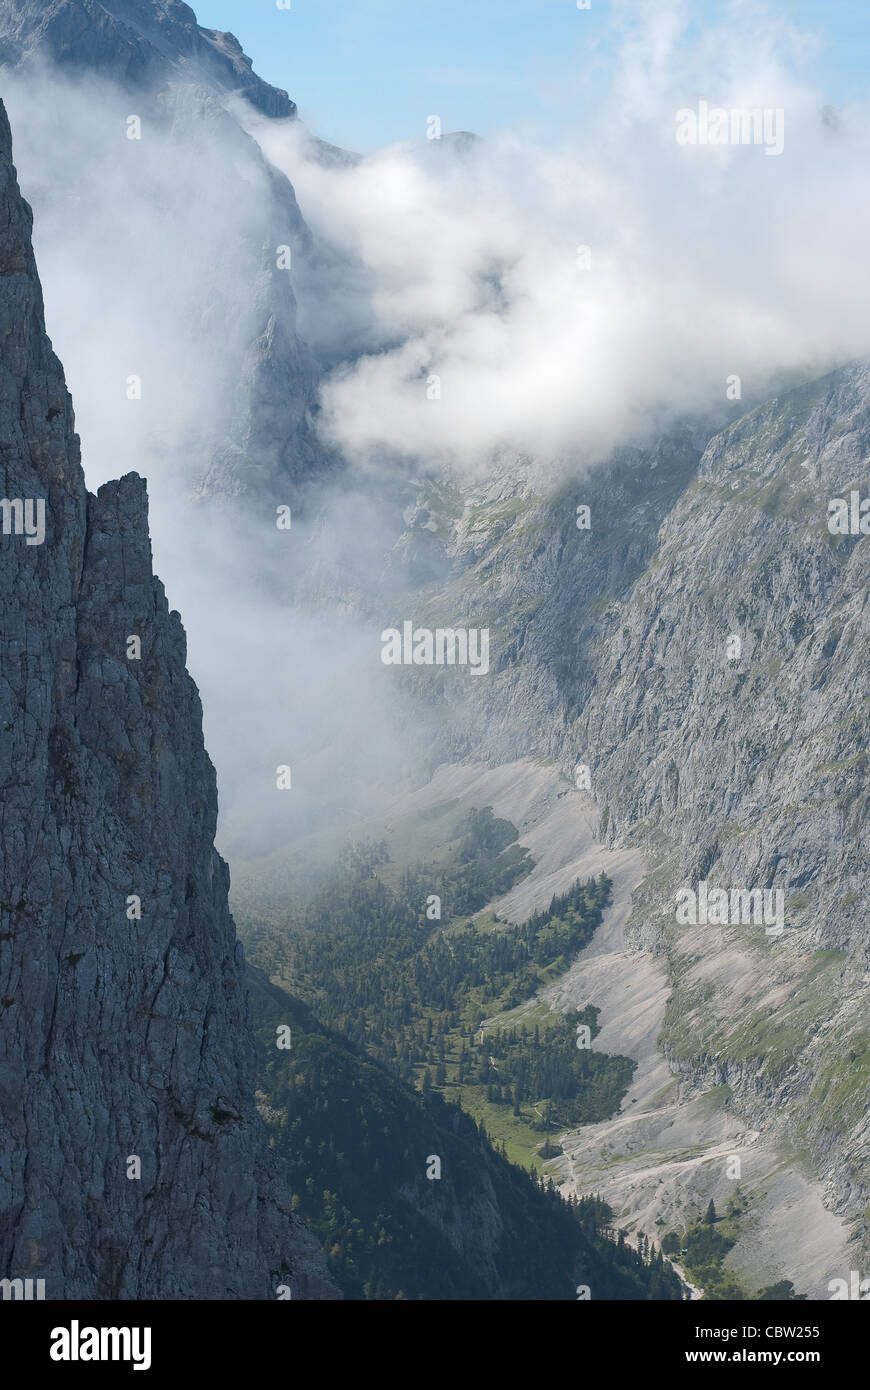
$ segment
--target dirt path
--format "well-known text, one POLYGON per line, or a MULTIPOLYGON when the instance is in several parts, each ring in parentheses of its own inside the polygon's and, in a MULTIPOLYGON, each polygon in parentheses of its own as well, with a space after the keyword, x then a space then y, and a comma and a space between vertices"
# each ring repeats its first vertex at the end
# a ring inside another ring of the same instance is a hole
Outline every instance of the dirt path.
POLYGON ((681 1265, 675 1261, 671 1260, 672 1265, 685 1287, 689 1289, 691 1296, 691 1301, 696 1301, 703 1298, 703 1290, 692 1284, 681 1265))

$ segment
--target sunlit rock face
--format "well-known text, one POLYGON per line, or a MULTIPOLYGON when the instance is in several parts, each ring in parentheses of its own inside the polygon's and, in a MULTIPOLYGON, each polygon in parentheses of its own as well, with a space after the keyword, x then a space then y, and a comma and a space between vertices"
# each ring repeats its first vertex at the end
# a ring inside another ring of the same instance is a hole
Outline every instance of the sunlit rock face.
POLYGON ((19 63, 37 55, 84 70, 97 70, 120 79, 152 84, 180 79, 197 79, 223 93, 242 95, 264 114, 273 117, 295 117, 296 107, 287 94, 265 83, 252 72, 251 64, 234 35, 199 27, 193 10, 179 0, 51 0, 8 0, 0 41, 0 59, 19 63))

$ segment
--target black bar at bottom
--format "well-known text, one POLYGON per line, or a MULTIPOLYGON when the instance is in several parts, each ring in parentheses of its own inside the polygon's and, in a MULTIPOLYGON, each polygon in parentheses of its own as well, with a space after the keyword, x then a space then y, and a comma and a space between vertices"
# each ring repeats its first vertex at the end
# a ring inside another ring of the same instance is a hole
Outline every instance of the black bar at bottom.
POLYGON ((863 1363, 870 1331, 870 1311, 844 1302, 577 1302, 572 1304, 445 1302, 428 1311, 424 1305, 285 1301, 271 1303, 185 1302, 0 1302, 0 1334, 4 1369, 14 1357, 23 1370, 65 1376, 110 1370, 114 1375, 149 1376, 158 1383, 185 1374, 279 1376, 282 1387, 300 1379, 300 1355, 305 1354, 306 1378, 314 1373, 322 1355, 331 1380, 344 1355, 355 1372, 381 1365, 390 1381, 454 1375, 505 1355, 509 1365, 523 1343, 541 1375, 562 1374, 567 1366, 587 1378, 594 1360, 597 1374, 635 1369, 702 1379, 711 1371, 765 1368, 773 1377, 796 1370, 821 1372, 827 1378, 863 1363), (404 1332, 416 1336, 413 1343, 392 1342, 404 1332))

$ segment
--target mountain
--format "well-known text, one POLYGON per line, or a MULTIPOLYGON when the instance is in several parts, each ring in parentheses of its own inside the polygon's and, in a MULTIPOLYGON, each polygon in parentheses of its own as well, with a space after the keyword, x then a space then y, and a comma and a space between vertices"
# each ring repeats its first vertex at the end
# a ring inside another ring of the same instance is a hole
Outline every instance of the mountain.
MULTIPOLYGON (((639 1080, 616 1119, 567 1134, 554 1168, 570 1191, 601 1191, 634 1231, 681 1230, 734 1190, 726 1160, 738 1155, 752 1199, 730 1259, 771 1283, 785 1276, 822 1298, 827 1277, 870 1255, 870 1132, 866 1112, 870 1040, 864 1020, 869 983, 863 726, 867 705, 867 555, 862 534, 831 534, 828 503, 867 491, 869 368, 854 362, 733 416, 673 427, 645 447, 620 449, 603 465, 556 483, 506 464, 476 485, 445 476, 372 486, 371 511, 401 534, 385 559, 373 545, 295 561, 304 573, 286 610, 315 612, 320 636, 343 607, 376 629, 408 616, 436 627, 462 618, 492 634, 488 677, 460 683, 403 670, 415 757, 390 761, 386 781, 459 781, 454 764, 485 763, 510 781, 514 762, 551 763, 553 800, 573 794, 576 764, 590 772, 588 820, 601 848, 632 866, 615 886, 632 908, 617 932, 605 921, 609 955, 592 943, 559 985, 563 1006, 601 1006, 602 1049, 637 1060, 639 1080), (704 884, 731 892, 782 892, 785 930, 771 937, 758 922, 686 923, 676 917, 678 895, 704 884), (588 530, 577 526, 580 505, 591 509, 588 530)), ((216 275, 206 337, 231 339, 227 429, 206 412, 192 448, 173 440, 169 454, 198 496, 240 498, 264 509, 316 488, 343 468, 316 432, 322 366, 304 340, 291 283, 273 274, 274 247, 287 240, 304 267, 322 259, 288 180, 268 163, 238 117, 231 97, 245 94, 262 120, 299 124, 288 98, 254 78, 234 39, 199 28, 187 6, 156 1, 14 0, 0 15, 0 60, 9 71, 37 73, 37 59, 114 84, 112 115, 122 122, 132 92, 155 128, 200 159, 218 131, 235 153, 221 172, 217 226, 234 206, 256 203, 252 228, 219 248, 243 268, 238 278, 216 275), (255 319, 240 342, 229 331, 249 304, 255 319), (251 178, 271 191, 262 204, 250 197, 251 178)), ((338 771, 310 779, 351 803, 342 747, 338 771)), ((566 873, 573 851, 567 836, 551 874, 566 873)))
POLYGON ((90 495, 85 490, 70 397, 44 327, 42 297, 31 246, 31 214, 18 189, 5 110, 0 106, 0 380, 4 481, 0 604, 3 834, 0 873, 0 1270, 6 1278, 44 1278, 47 1298, 272 1298, 282 1282, 300 1297, 337 1297, 315 1242, 290 1212, 290 1196, 273 1177, 253 1094, 254 1055, 242 953, 227 906, 228 871, 213 846, 217 807, 214 770, 202 744, 200 697, 185 669, 185 634, 152 570, 144 482, 132 473, 90 495))
POLYGON ((99 71, 118 80, 149 89, 180 81, 195 81, 223 94, 242 95, 260 112, 272 118, 295 118, 297 108, 285 92, 268 85, 253 73, 251 63, 235 36, 199 26, 192 8, 178 0, 103 0, 10 0, 4 7, 3 35, 0 45, 0 63, 16 65, 46 58, 83 72, 99 71))
MULTIPOLYGON (((186 387, 196 428, 192 438, 160 437, 160 451, 193 496, 286 503, 289 489, 330 473, 338 462, 316 437, 314 426, 320 366, 297 328, 298 307, 290 274, 277 268, 280 248, 288 248, 297 267, 317 255, 290 181, 268 162, 233 110, 239 102, 264 119, 296 123, 296 107, 289 97, 256 77, 235 36, 201 28, 191 8, 177 0, 13 0, 0 10, 0 68, 24 83, 30 101, 42 87, 47 102, 66 83, 78 115, 100 102, 102 143, 91 124, 89 138, 72 148, 62 174, 52 176, 47 190, 52 198, 65 194, 68 235, 76 236, 78 215, 93 217, 93 205, 81 190, 106 184, 120 169, 110 130, 124 131, 131 107, 142 128, 139 144, 154 162, 145 177, 136 169, 120 198, 129 212, 122 235, 135 246, 137 214, 151 217, 151 233, 169 217, 177 249, 184 209, 208 206, 211 215, 192 235, 207 242, 203 249, 225 273, 211 277, 209 306, 197 298, 182 317, 189 334, 198 320, 202 346, 222 344, 222 383, 216 385, 213 367, 203 367, 186 387)), ((308 149, 325 160, 352 158, 308 136, 308 149)), ((92 225, 80 235, 93 239, 92 225)), ((167 396, 178 382, 165 383, 167 396)))
POLYGON ((437 1094, 424 1099, 342 1036, 318 1022, 304 1003, 252 969, 250 973, 257 1030, 262 1106, 276 1155, 287 1163, 295 1191, 294 1204, 323 1241, 332 1274, 348 1298, 384 1300, 574 1300, 578 1284, 587 1285, 594 1299, 681 1299, 681 1284, 659 1253, 647 1262, 613 1235, 611 1211, 590 1199, 575 1209, 497 1151, 469 1115, 437 1094), (276 1028, 291 1028, 291 1049, 283 1054, 275 1048, 276 1028))
POLYGON ((145 483, 133 473, 87 494, 70 396, 45 330, 41 291, 31 244, 32 216, 18 189, 6 111, 0 106, 0 402, 7 497, 3 502, 2 585, 3 848, 0 869, 0 1107, 4 1160, 0 1184, 0 1269, 5 1280, 44 1279, 47 1299, 270 1299, 285 1285, 298 1300, 348 1297, 574 1299, 578 1280, 604 1298, 680 1297, 679 1283, 659 1255, 648 1262, 613 1240, 607 1208, 592 1202, 576 1211, 494 1150, 469 1116, 433 1097, 427 1102, 257 972, 248 975, 227 905, 229 874, 213 843, 217 814, 215 774, 202 742, 200 696, 186 670, 185 634, 152 570, 145 483), (261 1081, 268 1103, 257 1106, 248 980, 253 984, 261 1081), (274 1047, 276 1024, 292 1024, 294 1049, 289 1059, 274 1047), (444 1164, 444 1184, 428 1183, 424 1170, 434 1152, 444 1164), (330 1242, 330 1266, 301 1218, 300 1213, 330 1242), (268 1142, 258 1107, 274 1131, 268 1142))
MULTIPOLYGON (((653 448, 624 454, 579 481, 542 495, 503 479, 469 491, 445 513, 434 492, 420 494, 420 506, 449 578, 417 596, 421 623, 447 610, 471 612, 494 633, 491 677, 454 704, 448 686, 441 693, 442 759, 549 757, 571 782, 577 763, 587 766, 603 845, 645 855, 625 940, 640 980, 649 961, 660 976, 667 1007, 658 1018, 660 1083, 676 1077, 683 1109, 708 1094, 719 1105, 716 1127, 694 1115, 712 1152, 728 1138, 763 1191, 773 1193, 783 1171, 813 1190, 778 1192, 781 1226, 758 1260, 782 1261, 796 1284, 812 1270, 813 1297, 825 1297, 823 1276, 864 1257, 870 1243, 870 1131, 866 1107, 870 1045, 866 1025, 870 973, 865 800, 869 554, 863 534, 833 534, 828 523, 835 498, 846 508, 868 493, 870 367, 861 361, 776 396, 725 427, 665 439, 653 448), (704 883, 727 890, 783 892, 784 931, 774 936, 753 920, 684 924, 677 920, 678 893, 704 883), (807 1201, 804 1249, 788 1234, 785 1205, 807 1201), (581 503, 591 506, 591 529, 578 530, 574 514, 581 503)), ((659 1099, 611 1135, 646 1175, 625 1167, 609 1180, 585 1160, 576 1134, 578 1181, 618 1204, 622 1196, 638 1220, 679 1219, 679 1204, 698 1182, 697 1204, 728 1192, 724 1158, 699 1172, 660 1157, 675 1113, 659 1099)))
POLYGON ((831 500, 866 494, 870 412, 870 369, 862 362, 773 399, 710 440, 695 480, 665 519, 652 564, 608 615, 598 655, 595 690, 577 725, 578 742, 592 754, 600 802, 611 808, 607 836, 656 844, 660 917, 649 903, 637 937, 667 952, 675 982, 662 1044, 678 1073, 728 1087, 743 1117, 806 1155, 832 1211, 848 1222, 859 1249, 867 1250, 870 1191, 870 1126, 866 1105, 870 1051, 866 1022, 870 973, 870 923, 865 890, 869 866, 864 787, 870 556, 860 535, 834 535, 827 527, 831 500), (778 938, 743 922, 723 928, 679 927, 674 920, 674 893, 702 881, 731 888, 782 890, 785 930, 778 938))

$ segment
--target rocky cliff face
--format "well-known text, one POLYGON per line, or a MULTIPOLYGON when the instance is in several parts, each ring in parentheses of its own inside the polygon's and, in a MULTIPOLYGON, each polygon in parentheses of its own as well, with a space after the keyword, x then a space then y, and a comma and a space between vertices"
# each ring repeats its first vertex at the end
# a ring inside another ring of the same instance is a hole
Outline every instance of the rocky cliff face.
MULTIPOLYGON (((418 768, 465 757, 502 762, 537 754, 553 758, 570 778, 577 761, 588 765, 606 841, 643 848, 652 871, 637 896, 630 938, 666 962, 673 993, 662 1043, 687 1088, 727 1084, 749 1121, 799 1147, 824 1185, 827 1201, 867 1239, 870 1145, 865 1109, 870 1072, 866 795, 867 536, 832 537, 826 526, 829 498, 869 493, 870 373, 859 364, 768 403, 725 428, 676 431, 651 449, 631 451, 555 494, 506 474, 465 492, 443 479, 421 490, 383 577, 395 620, 490 628, 492 670, 486 678, 426 686, 413 718, 425 728, 418 768), (675 921, 675 891, 705 880, 716 886, 783 890, 786 931, 774 940, 749 923, 685 929, 675 921), (589 531, 575 524, 579 503, 592 509, 589 531)), ((62 70, 102 74, 148 94, 154 116, 181 142, 204 142, 234 122, 222 102, 240 91, 266 116, 291 116, 292 102, 254 78, 234 39, 199 28, 187 6, 162 0, 10 0, 0 16, 0 62, 17 68, 44 54, 62 70)), ((286 484, 321 476, 332 465, 311 424, 319 370, 297 333, 292 285, 272 274, 276 244, 311 245, 291 187, 235 126, 224 195, 233 202, 248 195, 245 170, 273 183, 274 196, 246 249, 251 276, 237 285, 238 303, 254 304, 258 322, 237 365, 238 393, 232 426, 199 472, 201 491, 287 502, 286 484)), ((148 805, 142 757, 120 715, 149 678, 160 681, 159 642, 170 645, 168 619, 144 641, 141 668, 125 659, 126 636, 145 626, 150 609, 124 608, 109 657, 88 569, 124 537, 132 558, 138 484, 111 485, 92 506, 87 559, 74 559, 83 496, 79 482, 50 506, 44 547, 5 537, 35 573, 56 563, 58 527, 69 530, 69 562, 83 573, 67 604, 82 652, 103 652, 98 698, 73 720, 76 734, 88 729, 94 758, 111 758, 130 815, 148 805)), ((51 895, 53 880, 31 849, 42 812, 27 783, 19 791, 21 824, 33 820, 23 855, 38 891, 51 895)), ((78 693, 93 675, 58 637, 56 677, 78 693)), ((141 851, 154 880, 143 896, 161 904, 163 862, 141 851)), ((19 607, 10 622, 24 644, 40 629, 19 607)), ((65 417, 44 395, 43 428, 58 433, 65 417)), ((28 647, 20 680, 36 682, 42 658, 28 647)), ((64 769, 68 739, 61 721, 52 754, 64 769)), ((112 892, 135 894, 131 860, 112 892)), ((164 739, 157 739, 147 768, 163 770, 164 739)), ((161 775, 193 816, 198 806, 161 775)), ((211 336, 234 318, 228 301, 211 336)), ((386 622, 379 588, 372 625, 386 622)), ((75 941, 66 954, 93 969, 75 941)), ((23 764, 9 763, 12 789, 23 764)), ((328 587, 317 571, 308 588, 328 587)))
POLYGON ((672 992, 661 1044, 689 1090, 727 1085, 742 1116, 767 1136, 787 1141, 820 1181, 828 1206, 849 1222, 856 1241, 867 1245, 870 1151, 866 1098, 870 1083, 868 849, 865 803, 869 553, 867 536, 830 534, 829 502, 868 496, 870 369, 855 363, 807 386, 786 392, 703 441, 670 441, 544 498, 503 484, 460 499, 458 522, 437 519, 451 576, 420 612, 492 626, 492 676, 445 691, 445 753, 501 761, 531 753, 553 757, 572 781, 576 763, 587 765, 606 842, 643 848, 651 871, 636 897, 629 933, 634 947, 656 952, 666 963, 672 992), (676 893, 701 882, 727 889, 783 891, 784 932, 775 937, 750 920, 684 926, 676 920, 676 893), (578 531, 573 514, 580 503, 591 504, 591 529, 578 531))
POLYGON ((295 117, 297 108, 285 92, 273 87, 258 78, 235 36, 199 27, 193 9, 179 0, 72 0, 6 0, 0 61, 16 64, 34 57, 49 58, 83 71, 100 71, 125 82, 154 86, 178 79, 199 81, 223 93, 243 95, 257 110, 270 117, 295 117))
POLYGON ((18 191, 5 112, 0 106, 0 409, 4 500, 0 560, 2 850, 0 854, 0 1271, 5 1278, 44 1277, 47 1298, 270 1298, 284 1282, 298 1295, 330 1296, 315 1243, 289 1214, 289 1194, 277 1192, 267 1166, 253 1095, 253 1061, 243 961, 227 906, 228 872, 213 847, 217 805, 214 772, 203 746, 199 695, 185 668, 185 634, 151 568, 145 484, 131 474, 89 496, 84 487, 70 397, 44 328, 41 293, 30 243, 31 216, 18 191))
POLYGON ((870 1195, 870 1131, 866 1109, 870 1067, 866 1012, 870 968, 867 888, 870 874, 865 806, 869 553, 865 536, 830 534, 829 501, 867 495, 869 370, 861 363, 769 402, 710 441, 697 476, 661 527, 654 563, 608 616, 599 651, 596 688, 577 725, 577 740, 597 769, 599 801, 609 807, 609 836, 633 835, 655 849, 661 884, 636 919, 637 940, 663 944, 673 962, 675 989, 663 1041, 675 1063, 731 1087, 751 1121, 795 1140, 811 1157, 833 1210, 856 1221, 855 1235, 866 1241, 866 1204, 870 1195), (699 883, 783 891, 785 931, 775 938, 747 921, 686 928, 675 923, 674 890, 699 883))

